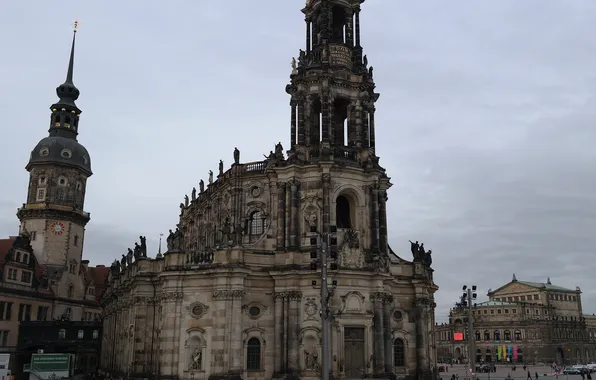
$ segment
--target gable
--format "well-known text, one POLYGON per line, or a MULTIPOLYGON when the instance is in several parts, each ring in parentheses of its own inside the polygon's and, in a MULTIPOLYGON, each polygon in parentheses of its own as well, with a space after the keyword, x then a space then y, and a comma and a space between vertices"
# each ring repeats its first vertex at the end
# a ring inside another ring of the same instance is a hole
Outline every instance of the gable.
POLYGON ((537 291, 536 287, 528 285, 518 281, 513 281, 493 291, 491 294, 493 296, 507 295, 512 294, 533 293, 537 291))

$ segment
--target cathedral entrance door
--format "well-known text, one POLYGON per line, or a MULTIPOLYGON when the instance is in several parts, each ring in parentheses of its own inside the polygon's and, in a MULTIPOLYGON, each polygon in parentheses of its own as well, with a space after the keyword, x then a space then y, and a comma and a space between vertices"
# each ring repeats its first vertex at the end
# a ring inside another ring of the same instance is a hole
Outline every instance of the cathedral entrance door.
POLYGON ((344 332, 344 349, 345 371, 345 375, 347 379, 362 379, 366 365, 364 354, 365 341, 364 336, 364 328, 360 327, 345 327, 344 332))

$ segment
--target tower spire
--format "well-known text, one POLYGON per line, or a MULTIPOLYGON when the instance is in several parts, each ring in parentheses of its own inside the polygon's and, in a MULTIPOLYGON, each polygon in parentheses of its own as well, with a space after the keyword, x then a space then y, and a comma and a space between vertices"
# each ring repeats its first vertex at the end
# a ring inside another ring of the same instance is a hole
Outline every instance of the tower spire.
POLYGON ((63 105, 68 105, 76 108, 75 101, 79 98, 80 93, 74 84, 73 79, 74 63, 75 47, 77 30, 79 23, 78 21, 75 21, 73 25, 73 35, 68 67, 67 74, 65 82, 61 85, 57 87, 56 92, 60 100, 58 104, 63 105))
POLYGON ((79 89, 74 85, 73 78, 76 36, 78 29, 79 21, 75 21, 73 25, 73 34, 66 79, 64 83, 60 85, 56 88, 56 93, 59 99, 56 103, 51 106, 52 114, 50 126, 50 136, 58 136, 75 139, 78 134, 78 124, 81 111, 77 106, 75 102, 78 98, 80 94, 79 89))

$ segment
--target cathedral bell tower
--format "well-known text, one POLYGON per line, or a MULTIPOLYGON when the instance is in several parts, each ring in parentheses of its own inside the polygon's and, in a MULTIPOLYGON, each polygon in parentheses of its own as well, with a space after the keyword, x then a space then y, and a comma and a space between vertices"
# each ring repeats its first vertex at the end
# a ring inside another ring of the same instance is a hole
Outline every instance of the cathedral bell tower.
POLYGON ((352 158, 369 163, 372 167, 378 163, 375 153, 374 105, 380 94, 374 92, 373 70, 363 52, 360 42, 360 6, 365 0, 309 0, 302 11, 305 15, 306 27, 306 36, 305 49, 301 49, 297 62, 293 60, 291 82, 286 88, 286 92, 291 95, 291 128, 290 155, 295 155, 295 160, 301 161, 313 158, 328 160, 352 158))
POLYGON ((26 203, 18 210, 17 215, 21 224, 21 232, 27 231, 31 237, 31 244, 37 259, 42 264, 67 265, 71 272, 77 271, 81 261, 85 227, 90 219, 89 213, 83 211, 87 179, 92 175, 89 152, 77 140, 79 124, 80 110, 75 103, 80 94, 73 81, 75 43, 77 22, 75 22, 70 58, 65 82, 57 87, 56 92, 59 99, 51 108, 49 135, 41 140, 32 151, 26 169, 30 174, 26 203))

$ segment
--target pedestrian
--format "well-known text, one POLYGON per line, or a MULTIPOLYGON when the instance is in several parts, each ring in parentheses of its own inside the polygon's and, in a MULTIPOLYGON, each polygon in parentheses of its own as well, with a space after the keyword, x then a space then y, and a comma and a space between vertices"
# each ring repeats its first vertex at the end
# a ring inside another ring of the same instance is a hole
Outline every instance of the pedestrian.
POLYGON ((535 376, 536 380, 540 379, 539 378, 538 372, 535 372, 535 376))
POLYGON ((532 376, 529 370, 527 372, 527 380, 533 380, 532 377, 532 376))

